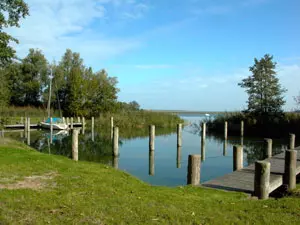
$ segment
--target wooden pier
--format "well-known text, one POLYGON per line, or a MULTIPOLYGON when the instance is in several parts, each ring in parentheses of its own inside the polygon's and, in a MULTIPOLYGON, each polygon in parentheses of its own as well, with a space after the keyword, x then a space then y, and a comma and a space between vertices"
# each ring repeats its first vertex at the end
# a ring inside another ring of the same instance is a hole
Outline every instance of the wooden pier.
MULTIPOLYGON (((25 129, 25 125, 23 124, 14 124, 12 125, 4 125, 4 128, 9 129, 25 129)), ((30 128, 43 128, 39 125, 41 124, 30 124, 30 128)), ((81 127, 82 125, 82 123, 73 123, 73 126, 76 127, 81 127)), ((69 127, 71 127, 71 123, 69 123, 69 127)))
MULTIPOLYGON (((218 178, 202 183, 201 186, 232 191, 236 191, 243 192, 251 194, 254 194, 255 170, 255 164, 248 165, 249 166, 218 178)), ((270 178, 269 193, 271 193, 282 185, 283 185, 283 178, 285 170, 285 153, 281 153, 270 158, 263 160, 267 162, 270 162, 271 166, 270 171, 270 178)), ((300 147, 298 147, 293 150, 297 150, 296 174, 298 175, 300 172, 300 147)))

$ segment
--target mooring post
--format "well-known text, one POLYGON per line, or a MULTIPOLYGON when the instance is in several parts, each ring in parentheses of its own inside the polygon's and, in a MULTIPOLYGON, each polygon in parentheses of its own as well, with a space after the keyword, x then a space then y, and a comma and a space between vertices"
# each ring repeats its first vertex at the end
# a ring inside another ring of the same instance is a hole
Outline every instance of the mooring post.
POLYGON ((265 152, 265 158, 271 158, 272 156, 272 139, 265 138, 264 140, 264 144, 265 148, 264 146, 265 152))
POLYGON ((69 117, 66 118, 66 119, 68 127, 69 129, 70 122, 69 121, 69 117))
POLYGON ((118 127, 114 127, 113 130, 113 155, 115 156, 119 156, 119 129, 118 127))
POLYGON ((24 124, 24 117, 21 117, 20 122, 20 124, 24 124))
POLYGON ((255 169, 254 188, 254 194, 260 199, 268 199, 269 195, 270 177, 270 162, 264 161, 258 161, 256 162, 255 163, 255 169))
POLYGON ((150 151, 154 151, 155 149, 155 125, 150 125, 149 128, 149 149, 150 151))
POLYGON ((85 117, 82 117, 82 134, 85 134, 85 125, 86 125, 85 121, 85 117))
POLYGON ((225 121, 224 126, 224 139, 227 140, 228 136, 228 123, 229 122, 225 121))
POLYGON ((94 130, 94 117, 91 118, 92 125, 90 126, 92 126, 92 130, 94 130))
POLYGON ((67 124, 66 123, 65 117, 61 118, 63 119, 63 124, 67 124))
POLYGON ((5 132, 3 128, 1 132, 1 137, 4 138, 5 136, 5 132))
POLYGON ((113 138, 113 134, 114 122, 114 118, 112 117, 110 118, 111 130, 111 141, 113 138))
POLYGON ((295 148, 295 134, 290 134, 290 138, 289 149, 292 150, 295 148))
POLYGON ((78 161, 78 140, 79 130, 77 129, 73 129, 72 132, 72 158, 74 161, 78 161))
POLYGON ((182 124, 177 124, 177 147, 182 147, 182 124))
POLYGON ((27 145, 30 146, 30 130, 27 135, 27 145))
POLYGON ((30 117, 28 117, 27 120, 27 132, 30 132, 30 117))
POLYGON ((243 168, 243 147, 239 145, 235 145, 234 147, 233 145, 233 171, 240 170, 243 168))
POLYGON ((151 151, 150 149, 149 154, 149 174, 150 176, 154 176, 155 174, 155 168, 154 159, 155 161, 154 156, 154 151, 151 151))
POLYGON ((75 128, 74 127, 74 120, 72 116, 71 118, 71 129, 75 128))
POLYGON ((201 161, 205 161, 205 154, 206 138, 206 123, 202 123, 201 142, 201 161))
POLYGON ((177 153, 176 164, 177 168, 181 168, 181 147, 177 147, 177 153))
POLYGON ((243 146, 244 144, 244 137, 241 137, 240 140, 240 141, 241 144, 239 145, 243 146))
POLYGON ((199 185, 200 183, 200 178, 201 160, 201 156, 199 155, 189 155, 188 160, 188 167, 187 182, 188 186, 189 184, 194 185, 199 185))
POLYGON ((119 157, 117 156, 113 156, 113 167, 116 169, 118 169, 119 161, 119 157))
POLYGON ((284 179, 284 184, 286 184, 287 185, 289 190, 292 190, 296 188, 296 175, 297 155, 297 151, 295 150, 286 150, 285 153, 285 164, 284 179))
POLYGON ((244 135, 244 121, 241 121, 241 126, 240 129, 241 127, 240 133, 241 131, 241 137, 245 136, 244 135))
POLYGON ((80 123, 81 122, 80 117, 77 117, 77 122, 80 123))

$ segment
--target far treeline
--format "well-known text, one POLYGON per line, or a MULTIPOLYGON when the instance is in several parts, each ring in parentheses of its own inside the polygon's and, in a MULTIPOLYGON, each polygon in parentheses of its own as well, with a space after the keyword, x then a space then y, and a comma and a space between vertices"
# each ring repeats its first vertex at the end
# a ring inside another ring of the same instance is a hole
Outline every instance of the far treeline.
POLYGON ((275 136, 280 137, 288 136, 289 133, 293 133, 300 134, 300 115, 299 111, 300 103, 300 95, 295 97, 294 98, 297 106, 294 112, 284 112, 283 107, 285 103, 284 94, 287 90, 280 85, 276 70, 276 62, 273 61, 273 56, 267 54, 259 60, 255 58, 254 61, 254 65, 249 68, 251 75, 241 81, 238 85, 244 89, 248 95, 248 105, 247 109, 241 112, 233 113, 226 113, 217 117, 216 119, 207 122, 210 131, 220 133, 224 131, 224 122, 228 121, 228 131, 232 134, 238 134, 240 130, 240 125, 241 121, 244 121, 245 127, 245 135, 253 135, 269 137, 275 136))
POLYGON ((117 94, 120 90, 116 87, 118 82, 116 77, 110 77, 105 70, 94 72, 91 68, 84 65, 83 60, 78 53, 73 52, 69 49, 67 49, 61 60, 57 65, 54 63, 50 64, 45 57, 41 50, 30 49, 28 55, 23 59, 19 61, 14 61, 1 69, 2 91, 2 106, 36 107, 47 108, 50 93, 51 99, 51 107, 60 111, 67 116, 97 116, 101 113, 110 112, 118 112, 124 110, 139 110, 139 104, 135 101, 128 103, 117 101, 117 94), (51 94, 50 91, 50 83, 52 82, 51 94))

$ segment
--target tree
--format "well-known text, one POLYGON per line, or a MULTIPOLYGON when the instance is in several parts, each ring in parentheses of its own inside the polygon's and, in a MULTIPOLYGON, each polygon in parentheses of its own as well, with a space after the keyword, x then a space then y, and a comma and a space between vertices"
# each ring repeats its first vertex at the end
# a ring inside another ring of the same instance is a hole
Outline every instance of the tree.
POLYGON ((267 54, 259 60, 255 58, 254 61, 254 65, 249 68, 252 75, 242 80, 238 85, 246 89, 246 93, 248 94, 248 108, 246 112, 256 115, 278 115, 282 113, 282 107, 285 103, 282 95, 286 92, 286 89, 282 88, 280 84, 279 85, 279 80, 276 76, 276 62, 273 62, 273 57, 267 54))
POLYGON ((14 27, 19 27, 19 22, 20 18, 25 18, 29 13, 28 7, 26 3, 22 0, 1 0, 0 3, 0 67, 2 67, 6 65, 11 62, 11 59, 15 57, 15 50, 10 46, 9 45, 11 41, 17 43, 18 43, 18 40, 14 38, 10 35, 2 30, 5 28, 10 27, 16 26, 14 27))
POLYGON ((0 109, 4 107, 9 103, 10 95, 10 91, 8 87, 8 83, 7 79, 5 75, 5 71, 1 69, 0 70, 0 81, 1 79, 0 86, 0 109))

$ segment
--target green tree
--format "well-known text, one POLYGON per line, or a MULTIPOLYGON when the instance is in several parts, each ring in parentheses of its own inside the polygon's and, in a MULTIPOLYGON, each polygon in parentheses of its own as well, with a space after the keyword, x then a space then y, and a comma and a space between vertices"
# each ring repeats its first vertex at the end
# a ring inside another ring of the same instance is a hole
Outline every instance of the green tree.
POLYGON ((249 68, 252 75, 242 80, 238 85, 246 89, 246 93, 248 94, 248 108, 246 112, 256 115, 267 115, 282 114, 282 107, 285 103, 282 95, 287 91, 280 86, 279 80, 276 76, 276 62, 273 62, 273 57, 267 54, 259 60, 255 58, 254 61, 254 65, 249 68))
POLYGON ((300 92, 298 96, 294 96, 294 98, 296 105, 296 109, 294 110, 299 111, 300 111, 300 92))
POLYGON ((21 18, 25 18, 29 13, 28 7, 26 3, 22 0, 1 0, 0 3, 0 67, 2 67, 6 65, 11 62, 12 58, 16 57, 15 56, 15 51, 10 45, 9 47, 10 42, 13 42, 18 43, 18 40, 13 37, 7 33, 3 31, 4 28, 11 27, 16 26, 14 27, 19 27, 19 21, 21 18))
POLYGON ((8 83, 7 79, 5 75, 5 71, 2 69, 0 69, 0 81, 1 79, 0 86, 0 109, 4 107, 9 103, 10 97, 10 92, 8 83))

